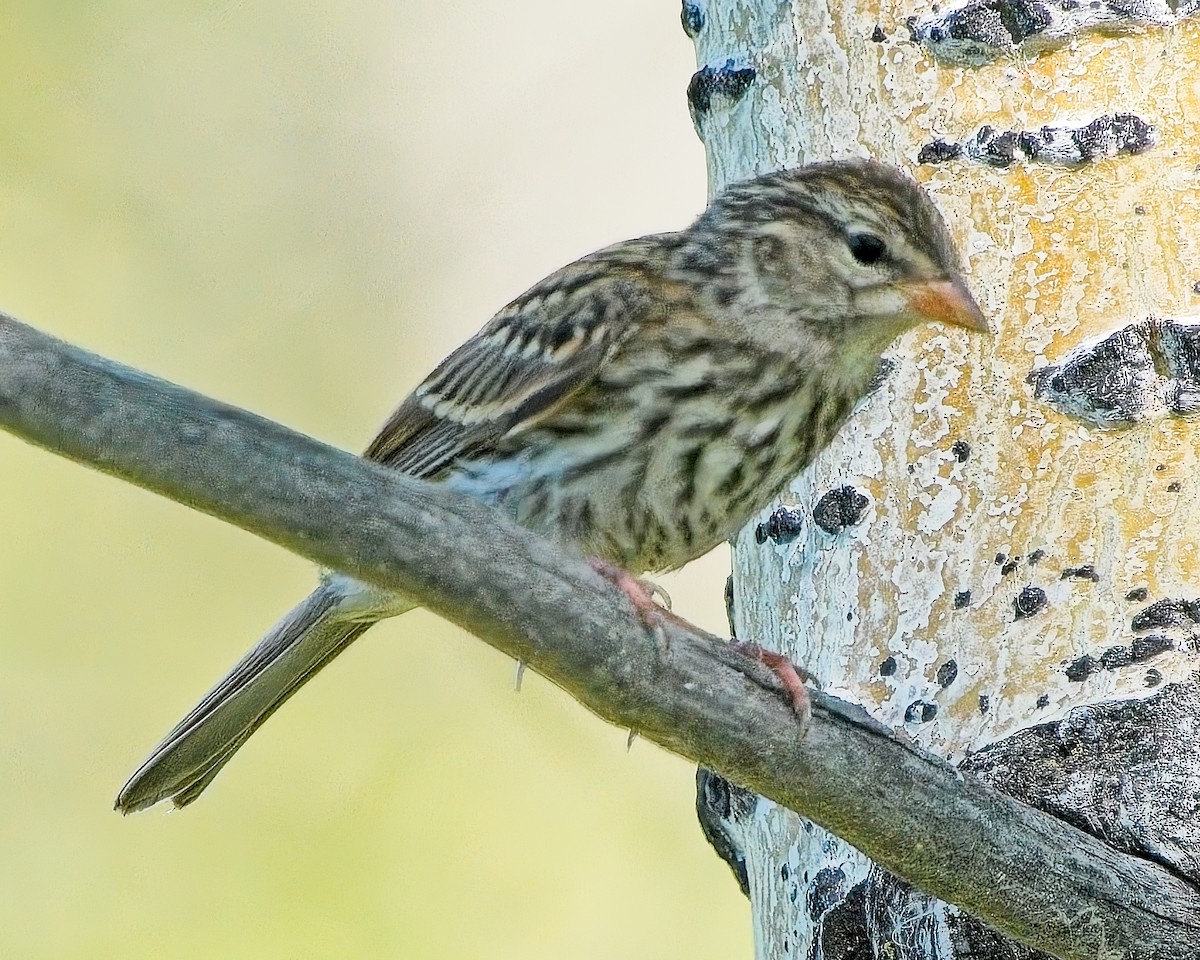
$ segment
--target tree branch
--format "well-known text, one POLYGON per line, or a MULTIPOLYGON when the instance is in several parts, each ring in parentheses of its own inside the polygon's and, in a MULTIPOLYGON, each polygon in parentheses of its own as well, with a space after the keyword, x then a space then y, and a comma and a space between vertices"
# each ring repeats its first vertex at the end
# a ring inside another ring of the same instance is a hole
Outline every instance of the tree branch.
POLYGON ((71 347, 0 314, 0 426, 31 442, 232 523, 316 562, 410 596, 552 680, 600 716, 778 802, 837 833, 895 874, 968 911, 1020 942, 1066 960, 1120 957, 1135 960, 1186 960, 1200 955, 1200 900, 1191 886, 1155 864, 1119 853, 1099 840, 1004 796, 896 739, 857 708, 817 694, 812 725, 800 738, 796 718, 767 671, 715 638, 668 618, 661 644, 645 629, 627 599, 586 565, 476 502, 378 466, 245 412, 71 347), (1066 912, 1069 904, 1087 904, 1084 914, 1066 912))

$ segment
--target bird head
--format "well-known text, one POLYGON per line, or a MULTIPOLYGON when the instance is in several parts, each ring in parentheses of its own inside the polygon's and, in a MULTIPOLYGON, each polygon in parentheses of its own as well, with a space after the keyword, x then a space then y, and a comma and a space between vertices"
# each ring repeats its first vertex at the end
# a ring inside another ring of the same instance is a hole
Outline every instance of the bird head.
POLYGON ((928 194, 910 177, 884 164, 865 160, 845 160, 815 164, 765 175, 733 185, 716 198, 694 228, 724 237, 722 266, 754 281, 742 285, 747 328, 755 324, 758 336, 817 338, 833 349, 877 356, 900 333, 927 320, 988 333, 988 323, 960 273, 958 255, 946 225, 928 194))

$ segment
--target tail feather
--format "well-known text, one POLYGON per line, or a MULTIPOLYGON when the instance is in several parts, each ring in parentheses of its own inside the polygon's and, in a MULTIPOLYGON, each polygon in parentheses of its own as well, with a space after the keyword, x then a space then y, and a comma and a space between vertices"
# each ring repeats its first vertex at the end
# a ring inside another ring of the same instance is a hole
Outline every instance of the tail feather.
POLYGON ((116 799, 115 808, 122 813, 135 812, 168 798, 179 808, 194 801, 235 753, 264 722, 306 682, 376 621, 352 617, 344 606, 345 597, 327 581, 281 619, 263 639, 173 728, 126 783, 116 799))

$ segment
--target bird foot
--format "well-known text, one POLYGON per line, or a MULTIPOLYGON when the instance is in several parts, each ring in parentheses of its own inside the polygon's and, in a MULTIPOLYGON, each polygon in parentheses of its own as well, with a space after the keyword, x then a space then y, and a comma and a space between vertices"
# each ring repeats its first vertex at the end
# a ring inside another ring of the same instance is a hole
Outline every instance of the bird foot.
POLYGON ((649 580, 635 576, 619 566, 597 558, 589 558, 588 562, 593 570, 620 589, 629 599, 645 625, 651 629, 661 629, 661 621, 669 614, 671 607, 671 599, 663 588, 649 580))
POLYGON ((779 653, 765 649, 753 642, 737 642, 732 645, 740 652, 762 663, 773 671, 782 684, 786 693, 790 696, 794 712, 801 721, 802 726, 806 726, 811 718, 811 705, 805 684, 810 677, 807 671, 793 663, 789 658, 779 653))

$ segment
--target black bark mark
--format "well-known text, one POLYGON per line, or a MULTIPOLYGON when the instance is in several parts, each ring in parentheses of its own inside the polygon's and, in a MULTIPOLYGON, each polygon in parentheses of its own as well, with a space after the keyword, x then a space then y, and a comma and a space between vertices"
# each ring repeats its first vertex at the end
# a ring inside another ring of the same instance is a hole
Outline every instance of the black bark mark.
POLYGON ((923 18, 911 17, 907 23, 912 40, 924 45, 936 59, 949 64, 977 67, 1003 57, 1040 55, 1068 43, 1075 37, 1093 32, 1118 33, 1149 26, 1168 27, 1200 11, 1200 0, 992 0, 970 0, 943 12, 935 6, 933 15, 923 18))
POLYGON ((1042 164, 1076 167, 1101 159, 1123 154, 1135 155, 1144 152, 1155 145, 1154 127, 1149 123, 1131 112, 1101 116, 1082 126, 1076 127, 1046 125, 1034 131, 1000 130, 986 124, 958 144, 939 139, 923 145, 916 160, 922 164, 935 164, 962 159, 1000 168, 1009 167, 1019 159, 1042 164))

